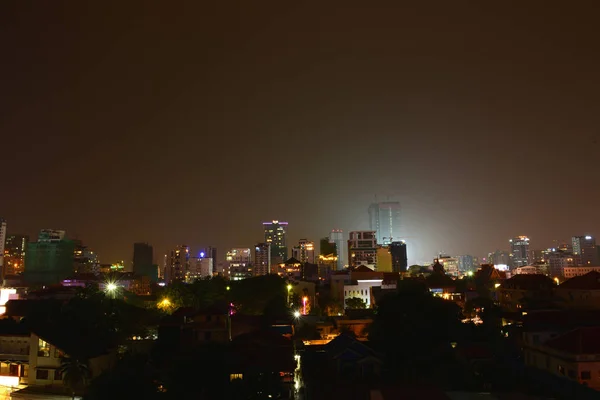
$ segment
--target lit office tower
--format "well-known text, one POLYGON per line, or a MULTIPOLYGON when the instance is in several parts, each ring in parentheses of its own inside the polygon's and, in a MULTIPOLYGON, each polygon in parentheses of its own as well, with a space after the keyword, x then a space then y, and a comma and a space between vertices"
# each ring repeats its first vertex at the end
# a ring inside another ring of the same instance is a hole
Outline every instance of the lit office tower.
POLYGON ((511 246, 511 250, 510 257, 513 268, 518 267, 525 266, 529 264, 528 260, 529 254, 529 238, 525 236, 519 236, 509 240, 511 246))
POLYGON ((405 273, 408 267, 407 252, 406 243, 402 241, 393 241, 389 246, 389 250, 391 254, 392 260, 392 271, 398 273, 405 273))
POLYGON ((581 265, 589 265, 598 266, 598 256, 595 238, 589 236, 576 236, 572 237, 572 247, 573 255, 577 255, 580 260, 581 265))
POLYGON ((4 248, 4 276, 8 275, 21 274, 24 269, 24 261, 26 248, 29 238, 27 235, 8 235, 6 238, 6 244, 4 248))
POLYGON ((347 258, 348 254, 347 247, 347 243, 344 239, 343 231, 338 229, 339 230, 332 230, 329 236, 329 243, 335 244, 337 253, 337 270, 339 271, 344 269, 348 264, 348 260, 347 258))
POLYGON ((376 231, 350 231, 348 243, 349 262, 351 267, 357 267, 363 265, 375 270, 377 263, 377 250, 376 231))
POLYGON ((133 256, 133 273, 139 276, 147 276, 152 282, 156 282, 158 279, 158 268, 153 261, 153 248, 149 243, 140 242, 134 243, 133 256))
POLYGON ((241 280, 251 276, 252 253, 250 248, 232 248, 226 254, 227 274, 231 280, 241 280))
POLYGON ((369 215, 370 229, 376 232, 377 243, 387 245, 394 241, 400 239, 400 202, 382 202, 371 204, 368 209, 369 215))
POLYGON ((165 281, 170 284, 176 281, 183 281, 189 269, 189 247, 185 245, 181 245, 172 250, 171 250, 167 258, 164 276, 165 276, 165 281))
POLYGON ((253 266, 253 275, 256 276, 262 275, 266 275, 271 273, 271 243, 260 243, 255 245, 254 259, 253 266))
POLYGON ((4 266, 5 244, 6 240, 6 230, 7 226, 6 221, 2 218, 0 218, 0 271, 2 271, 2 275, 4 276, 5 275, 4 266))
POLYGON ((474 257, 470 255, 462 255, 457 257, 458 259, 458 264, 459 272, 464 273, 473 272, 476 270, 474 257))
POLYGON ((275 220, 271 222, 265 222, 263 223, 265 242, 271 244, 271 258, 274 263, 281 263, 287 260, 288 256, 288 252, 286 240, 286 234, 288 223, 275 220))
POLYGON ((315 264, 315 249, 314 242, 310 241, 306 239, 300 239, 298 245, 293 247, 292 256, 294 258, 302 263, 308 263, 315 264))

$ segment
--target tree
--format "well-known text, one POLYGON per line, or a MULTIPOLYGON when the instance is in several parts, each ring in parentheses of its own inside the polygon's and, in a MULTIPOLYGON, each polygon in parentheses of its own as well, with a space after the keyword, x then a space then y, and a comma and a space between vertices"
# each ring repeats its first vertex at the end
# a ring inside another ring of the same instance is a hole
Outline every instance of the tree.
POLYGON ((155 400, 168 398, 168 393, 165 393, 164 383, 160 380, 160 375, 150 362, 147 356, 140 355, 130 356, 125 357, 118 362, 115 367, 102 373, 92 381, 86 393, 85 400, 99 400, 110 399, 114 400, 125 399, 140 399, 155 400))
POLYGON ((59 371, 62 375, 63 382, 71 391, 73 400, 75 397, 75 393, 82 390, 87 384, 90 377, 90 373, 88 365, 86 361, 83 361, 77 358, 70 357, 66 357, 61 360, 61 364, 59 371))
POLYGON ((346 308, 351 309, 365 309, 368 307, 367 306, 364 300, 360 298, 356 297, 353 297, 346 300, 346 308))
POLYGON ((458 340, 463 329, 461 310, 455 303, 433 296, 416 285, 412 284, 410 288, 401 288, 397 294, 384 297, 378 305, 378 311, 370 328, 369 335, 369 340, 376 349, 382 352, 386 357, 384 361, 389 371, 408 380, 413 380, 426 375, 434 369, 440 371, 452 350, 451 343, 458 340))

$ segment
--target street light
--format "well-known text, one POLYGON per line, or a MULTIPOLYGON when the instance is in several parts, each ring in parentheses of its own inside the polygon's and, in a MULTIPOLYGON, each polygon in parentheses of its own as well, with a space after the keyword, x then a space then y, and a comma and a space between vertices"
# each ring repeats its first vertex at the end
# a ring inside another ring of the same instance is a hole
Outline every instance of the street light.
POLYGON ((293 314, 295 318, 299 319, 301 315, 301 314, 299 310, 295 310, 293 314))
POLYGON ((113 292, 117 290, 117 285, 111 282, 106 285, 106 291, 111 292, 113 292))

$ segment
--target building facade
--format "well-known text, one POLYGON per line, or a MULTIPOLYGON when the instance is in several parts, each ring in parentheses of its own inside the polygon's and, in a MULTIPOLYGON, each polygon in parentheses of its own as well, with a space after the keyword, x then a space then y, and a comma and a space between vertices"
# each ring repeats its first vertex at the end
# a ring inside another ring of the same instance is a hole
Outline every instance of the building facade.
POLYGON ((400 239, 400 202, 380 202, 371 204, 368 209, 370 226, 371 230, 376 232, 376 239, 379 244, 390 244, 392 241, 400 239))
POLYGON ((3 253, 4 255, 4 269, 3 276, 19 274, 23 273, 24 269, 24 263, 27 244, 30 238, 26 235, 8 235, 6 238, 6 242, 3 253))
POLYGON ((190 283, 198 279, 203 279, 208 278, 213 276, 214 268, 214 261, 212 258, 204 257, 205 258, 197 257, 191 257, 189 260, 189 267, 186 273, 186 282, 190 283))
POLYGON ((153 248, 149 243, 140 242, 134 243, 133 262, 133 271, 136 275, 149 277, 152 282, 156 282, 158 279, 158 269, 154 262, 153 248))
POLYGON ((581 265, 588 266, 596 266, 599 264, 598 259, 598 252, 595 239, 594 237, 588 235, 584 236, 576 236, 572 237, 572 249, 573 255, 578 256, 581 265))
POLYGON ((271 243, 259 243, 255 245, 254 260, 252 268, 252 272, 254 276, 266 275, 271 273, 271 243))
POLYGON ((377 264, 377 248, 376 231, 352 231, 349 233, 348 248, 348 255, 349 265, 352 267, 356 267, 362 265, 366 266, 374 270, 377 264))
POLYGON ((252 270, 251 266, 252 262, 252 252, 250 248, 232 248, 226 254, 226 272, 231 280, 240 280, 252 276, 252 270))
POLYGON ((282 222, 274 219, 272 222, 264 222, 263 225, 265 239, 265 243, 271 244, 271 258, 277 263, 287 260, 288 256, 287 240, 286 235, 287 234, 288 222, 282 222))
POLYGON ((395 241, 390 244, 389 248, 392 260, 392 271, 399 273, 404 273, 408 270, 407 250, 406 243, 402 241, 395 241))
POLYGON ((315 264, 315 247, 314 242, 310 241, 306 239, 300 239, 298 245, 294 247, 292 253, 292 257, 298 260, 302 263, 308 263, 315 264))
POLYGON ((189 248, 187 245, 180 245, 171 250, 167 258, 167 264, 165 268, 165 281, 169 284, 178 281, 184 281, 189 268, 189 257, 190 259, 189 248))
POLYGON ((2 218, 0 218, 0 272, 1 270, 3 276, 1 277, 3 278, 5 274, 4 271, 5 270, 4 266, 5 246, 7 235, 7 225, 6 221, 2 218))
POLYGON ((529 265, 529 238, 526 236, 518 236, 509 240, 511 248, 510 256, 511 262, 511 267, 518 267, 525 266, 529 265))
POLYGON ((74 264, 75 242, 67 239, 64 231, 51 230, 45 229, 40 232, 37 242, 30 242, 27 246, 25 257, 25 263, 24 274, 25 278, 29 283, 50 285, 57 284, 74 273, 74 264))
MULTIPOLYGON (((339 271, 343 270, 348 264, 348 259, 347 257, 348 253, 347 248, 347 244, 344 238, 343 231, 338 229, 336 230, 332 230, 329 236, 329 243, 334 244, 336 249, 336 269, 339 271)), ((321 255, 328 255, 323 253, 321 249, 321 255)))

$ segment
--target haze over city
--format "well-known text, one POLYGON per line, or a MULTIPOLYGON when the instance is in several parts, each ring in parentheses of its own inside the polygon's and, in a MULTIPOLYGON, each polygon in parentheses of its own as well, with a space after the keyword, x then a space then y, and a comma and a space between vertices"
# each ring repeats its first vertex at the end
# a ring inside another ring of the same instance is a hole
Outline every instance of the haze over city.
POLYGON ((346 231, 368 229, 367 207, 376 199, 400 201, 403 233, 411 262, 430 260, 437 253, 484 255, 496 249, 508 249, 508 238, 526 234, 535 248, 551 247, 553 239, 568 240, 573 235, 598 235, 600 190, 592 183, 600 170, 596 162, 599 68, 593 1, 574 5, 540 3, 470 4, 466 7, 448 3, 379 6, 319 4, 318 8, 296 3, 243 4, 191 2, 180 6, 147 3, 55 4, 39 2, 31 5, 12 3, 0 17, 2 93, 0 97, 4 194, 0 201, 0 214, 9 222, 9 232, 36 235, 40 228, 63 229, 95 249, 103 261, 131 260, 133 241, 149 241, 160 253, 181 242, 196 248, 212 245, 221 248, 250 246, 264 238, 260 222, 275 219, 289 221, 289 243, 305 237, 317 241, 335 228, 346 231))

